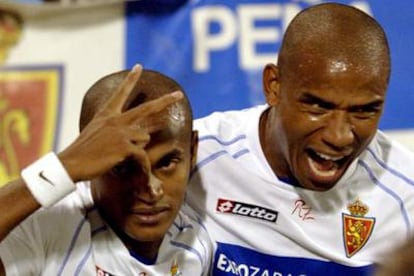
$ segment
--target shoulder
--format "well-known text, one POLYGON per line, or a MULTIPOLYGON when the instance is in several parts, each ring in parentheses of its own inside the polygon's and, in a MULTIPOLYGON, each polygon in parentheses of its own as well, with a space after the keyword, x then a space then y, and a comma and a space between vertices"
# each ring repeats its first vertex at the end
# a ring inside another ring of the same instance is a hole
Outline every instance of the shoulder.
POLYGON ((210 243, 210 238, 206 229, 202 222, 201 218, 196 212, 189 208, 183 208, 179 213, 176 218, 172 227, 172 237, 179 237, 185 235, 196 237, 200 242, 208 244, 210 243))
POLYGON ((205 117, 194 120, 194 128, 199 131, 200 136, 210 135, 214 135, 218 136, 220 135, 225 136, 244 129, 244 127, 249 120, 248 119, 259 117, 260 115, 267 106, 265 105, 261 105, 253 107, 239 110, 226 111, 222 112, 215 112, 205 117))
POLYGON ((198 153, 198 159, 201 160, 213 153, 224 152, 238 152, 241 148, 245 148, 247 141, 252 139, 255 140, 258 132, 258 124, 260 116, 267 107, 267 105, 261 105, 241 110, 221 112, 216 112, 204 118, 197 119, 194 124, 194 129, 198 131, 199 136, 198 153))
MULTIPOLYGON (((395 140, 392 139, 381 131, 378 131, 376 135, 373 140, 362 155, 362 160, 369 162, 376 163, 381 166, 385 168, 390 168, 395 167, 402 171, 411 172, 414 165, 414 152, 395 140)), ((412 175, 414 176, 414 172, 412 175)))
POLYGON ((192 266, 199 267, 202 271, 207 271, 211 263, 213 251, 213 245, 209 236, 205 228, 201 224, 197 218, 192 216, 187 213, 180 211, 165 237, 159 251, 159 261, 170 260, 172 256, 181 256, 178 258, 184 258, 188 264, 192 263, 192 266))
POLYGON ((210 237, 206 228, 203 224, 201 219, 196 212, 191 209, 183 208, 179 213, 176 218, 173 225, 170 229, 169 234, 172 241, 181 242, 189 246, 200 252, 201 255, 206 256, 210 255, 212 250, 212 242, 210 237))
POLYGON ((392 190, 395 192, 399 191, 400 195, 405 197, 408 191, 411 196, 414 192, 414 152, 396 141, 392 139, 379 130, 376 135, 364 152, 361 155, 358 161, 359 166, 368 174, 369 178, 381 187, 392 190))

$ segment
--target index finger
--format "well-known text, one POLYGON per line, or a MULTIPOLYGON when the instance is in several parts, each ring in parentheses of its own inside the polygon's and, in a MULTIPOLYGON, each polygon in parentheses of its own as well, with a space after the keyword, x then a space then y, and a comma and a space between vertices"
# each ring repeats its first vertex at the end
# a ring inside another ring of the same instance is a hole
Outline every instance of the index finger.
POLYGON ((124 105, 128 98, 128 97, 135 86, 141 75, 143 70, 142 66, 140 64, 136 64, 127 75, 118 88, 118 90, 114 93, 111 96, 103 107, 103 110, 113 110, 121 112, 124 105))
POLYGON ((151 100, 133 108, 127 111, 122 114, 123 120, 129 123, 133 123, 144 119, 151 115, 159 113, 169 106, 175 103, 184 98, 184 93, 178 90, 171 93, 162 96, 156 99, 151 100))

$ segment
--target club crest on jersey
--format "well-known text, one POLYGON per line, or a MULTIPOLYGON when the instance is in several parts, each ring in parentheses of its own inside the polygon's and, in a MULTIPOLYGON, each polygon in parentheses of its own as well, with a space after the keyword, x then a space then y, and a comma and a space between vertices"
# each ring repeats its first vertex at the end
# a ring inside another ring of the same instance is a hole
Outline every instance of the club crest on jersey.
POLYGON ((270 209, 258 206, 226 199, 219 198, 217 202, 216 211, 222 213, 231 214, 249 217, 253 218, 267 221, 272 222, 277 222, 278 212, 270 209))
POLYGON ((179 270, 178 263, 176 259, 175 258, 171 266, 170 273, 171 276, 182 276, 182 272, 179 270))
POLYGON ((375 222, 375 218, 364 217, 369 210, 368 206, 366 205, 358 199, 357 200, 349 204, 347 208, 351 214, 342 213, 343 232, 343 236, 345 249, 347 257, 351 257, 361 249, 365 245, 372 233, 374 226, 375 222))
POLYGON ((96 275, 99 276, 116 276, 112 274, 111 273, 107 272, 100 268, 101 267, 96 266, 96 275))

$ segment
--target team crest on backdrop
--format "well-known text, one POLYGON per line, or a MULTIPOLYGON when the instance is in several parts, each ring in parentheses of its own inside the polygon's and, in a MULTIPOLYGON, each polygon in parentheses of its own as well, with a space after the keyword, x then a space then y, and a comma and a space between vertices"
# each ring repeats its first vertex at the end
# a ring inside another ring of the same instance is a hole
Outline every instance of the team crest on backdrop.
POLYGON ((365 245, 369 238, 373 230, 375 222, 375 218, 364 217, 369 210, 369 207, 362 202, 358 198, 357 200, 349 204, 347 208, 351 214, 347 214, 343 213, 343 234, 345 250, 348 257, 351 257, 359 251, 365 245))
POLYGON ((22 168, 23 168, 44 154, 54 149, 56 137, 55 136, 59 115, 59 105, 61 92, 62 66, 50 66, 52 67, 24 68, 6 68, 0 70, 0 185, 2 185, 18 176, 22 168))

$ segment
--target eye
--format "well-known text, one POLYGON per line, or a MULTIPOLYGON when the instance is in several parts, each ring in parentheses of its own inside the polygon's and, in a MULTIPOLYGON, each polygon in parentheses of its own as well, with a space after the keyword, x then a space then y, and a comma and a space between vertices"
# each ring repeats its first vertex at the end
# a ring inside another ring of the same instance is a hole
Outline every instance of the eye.
POLYGON ((332 103, 325 101, 325 100, 318 97, 309 93, 304 93, 300 96, 299 101, 300 105, 301 104, 304 111, 314 115, 321 115, 325 114, 335 107, 332 103))
POLYGON ((319 114, 325 114, 327 112, 327 108, 324 107, 317 103, 312 103, 314 104, 309 104, 308 106, 308 110, 310 113, 318 115, 319 114))
POLYGON ((351 111, 354 117, 358 119, 368 119, 376 117, 380 114, 381 110, 381 106, 375 105, 369 105, 365 106, 361 106, 351 109, 351 111))
POLYGON ((307 112, 314 115, 323 115, 327 113, 332 107, 322 102, 317 102, 313 101, 305 102, 307 101, 301 103, 303 104, 304 110, 307 112))
POLYGON ((174 151, 164 156, 156 163, 155 168, 164 172, 173 172, 181 161, 182 160, 181 155, 178 151, 174 151))
POLYGON ((142 169, 140 167, 135 161, 131 159, 127 159, 116 166, 112 168, 111 172, 115 175, 119 177, 125 177, 129 176, 133 174, 137 174, 138 171, 142 169))

